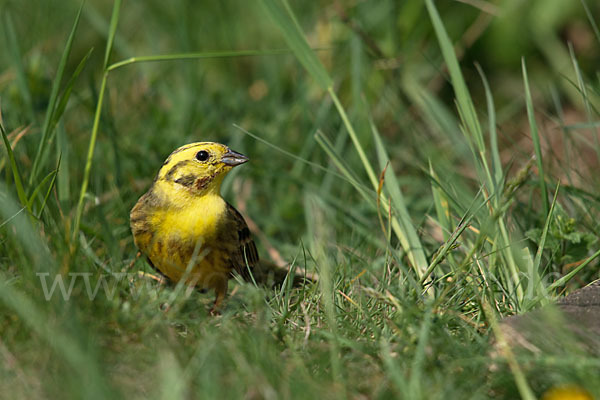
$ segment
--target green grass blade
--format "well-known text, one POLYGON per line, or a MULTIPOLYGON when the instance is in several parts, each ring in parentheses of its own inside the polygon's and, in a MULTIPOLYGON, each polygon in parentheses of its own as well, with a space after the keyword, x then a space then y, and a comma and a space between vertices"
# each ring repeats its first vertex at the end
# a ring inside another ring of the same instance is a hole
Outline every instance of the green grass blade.
POLYGON ((107 43, 105 51, 105 55, 104 59, 103 68, 105 71, 109 65, 109 61, 112 51, 114 40, 116 34, 116 30, 119 18, 121 2, 121 0, 115 0, 113 4, 113 8, 111 18, 108 34, 107 43))
POLYGON ((49 185, 37 215, 37 218, 40 219, 42 215, 44 209, 46 205, 52 191, 55 185, 58 174, 60 170, 62 158, 62 154, 61 154, 58 159, 56 169, 49 174, 48 175, 48 176, 52 175, 52 179, 49 185))
POLYGON ((553 283, 548 287, 548 291, 552 291, 559 287, 564 285, 568 283, 577 273, 588 265, 593 261, 600 256, 600 249, 591 256, 567 274, 553 283))
MULTIPOLYGON (((498 144, 496 125, 496 116, 493 96, 486 77, 482 69, 479 64, 475 65, 481 77, 484 87, 486 99, 488 115, 489 127, 488 125, 490 147, 492 160, 494 191, 497 193, 501 185, 503 177, 503 171, 499 153, 498 144)), ((496 201, 500 198, 496 197, 496 201)))
MULTIPOLYGON (((320 132, 315 133, 315 139, 348 181, 355 187, 363 197, 373 208, 377 207, 375 192, 372 194, 361 185, 336 151, 334 145, 320 132)), ((413 267, 420 278, 427 265, 423 251, 415 231, 416 238, 411 242, 407 239, 406 234, 403 227, 396 218, 392 218, 391 222, 391 226, 395 234, 398 238, 412 261, 414 258, 413 267), (411 248, 411 243, 417 243, 415 248, 411 248), (423 262, 424 268, 416 262, 423 262), (417 257, 422 257, 422 260, 417 257)), ((388 201, 386 197, 382 195, 381 205, 386 213, 390 212, 388 201)), ((414 229, 409 221, 409 229, 414 229)))
POLYGON ((378 186, 378 180, 366 154, 350 121, 333 88, 332 81, 326 70, 309 45, 294 16, 293 12, 285 0, 280 0, 284 5, 285 9, 280 6, 278 0, 263 0, 263 4, 269 15, 276 23, 283 33, 288 45, 298 59, 321 88, 329 93, 351 138, 372 184, 375 190, 378 186))
POLYGON ((525 91, 527 111, 536 158, 539 176, 539 184, 541 193, 544 215, 548 215, 549 209, 549 203, 544 170, 541 148, 539 135, 535 118, 532 99, 529 84, 525 60, 523 57, 522 62, 522 68, 525 91))
POLYGON ((468 133, 470 139, 474 141, 479 152, 485 152, 485 147, 481 127, 468 89, 465 82, 452 44, 443 24, 440 16, 432 0, 426 0, 425 3, 427 8, 445 61, 447 65, 459 110, 468 133))
POLYGON ((355 188, 370 204, 375 205, 375 195, 370 195, 366 189, 360 183, 353 173, 337 153, 334 146, 328 138, 324 136, 322 132, 318 131, 315 134, 315 139, 321 147, 333 162, 335 166, 339 169, 343 177, 352 184, 355 188))
MULTIPOLYGON (((348 179, 346 175, 338 173, 337 172, 322 165, 305 159, 282 148, 260 137, 234 123, 233 126, 234 127, 242 132, 276 151, 281 153, 297 162, 320 170, 350 183, 353 185, 357 185, 363 190, 369 191, 369 189, 357 181, 356 177, 353 177, 352 180, 348 179)), ((333 146, 327 138, 323 136, 322 132, 317 131, 314 138, 323 137, 328 144, 327 146, 333 146)), ((335 153, 335 148, 331 150, 335 153)))
POLYGON ((24 65, 23 64, 21 51, 19 47, 19 43, 12 19, 9 13, 5 11, 4 20, 4 30, 7 41, 7 46, 11 57, 12 57, 16 72, 17 84, 22 98, 25 105, 28 119, 33 123, 35 119, 35 115, 31 93, 28 83, 27 76, 24 65))
POLYGON ((358 139, 358 137, 342 105, 332 87, 329 87, 328 91, 348 132, 348 133, 352 140, 354 146, 361 160, 363 166, 375 190, 378 188, 379 183, 378 179, 362 145, 358 139))
POLYGON ((19 200, 24 207, 25 205, 30 213, 31 209, 27 206, 28 204, 27 197, 24 189, 23 182, 21 178, 15 158, 9 141, 3 125, 0 122, 0 130, 5 147, 8 155, 9 163, 13 176, 15 187, 19 200))
POLYGON ((58 163, 59 165, 52 175, 52 179, 48 187, 46 194, 40 207, 40 209, 37 215, 37 219, 41 218, 43 212, 53 189, 55 185, 57 176, 58 176, 58 172, 60 167, 60 156, 59 159, 58 163))
POLYGON ((287 43, 295 55, 320 87, 328 92, 334 103, 351 139, 374 189, 377 189, 379 182, 375 173, 352 125, 342 105, 333 88, 332 81, 326 70, 309 45, 288 3, 284 0, 263 0, 263 4, 268 13, 278 26, 283 33, 287 43), (277 3, 283 3, 283 7, 277 3))
MULTIPOLYGON (((301 63, 321 88, 329 93, 358 154, 364 168, 374 189, 377 190, 379 182, 368 157, 348 117, 346 112, 333 88, 332 81, 326 70, 309 45, 287 1, 283 0, 263 0, 263 4, 269 15, 281 30, 288 45, 301 63)), ((395 219, 392 226, 396 234, 401 241, 411 257, 413 266, 419 271, 423 271, 428 266, 416 234, 406 232, 395 219), (412 241, 407 240, 405 236, 410 236, 412 241)), ((334 147, 328 145, 323 141, 324 137, 317 135, 317 140, 323 149, 331 156, 335 154, 334 147)), ((343 168, 342 172, 352 179, 347 169, 343 168)), ((339 168, 341 164, 339 159, 333 159, 339 168)), ((360 194, 369 199, 368 195, 361 189, 360 194)), ((389 207, 387 201, 383 201, 385 207, 389 207)), ((361 186, 357 184, 353 185, 357 188, 361 186)))
POLYGON ((429 161, 429 173, 431 177, 431 185, 434 205, 437 217, 436 222, 441 226, 445 239, 448 240, 448 233, 453 229, 450 218, 450 205, 445 193, 438 185, 439 179, 438 175, 436 173, 430 160, 429 161))
MULTIPOLYGON (((398 181, 391 167, 387 167, 384 178, 384 185, 394 206, 394 208, 400 219, 399 223, 402 228, 397 235, 412 264, 416 269, 420 279, 428 264, 423 247, 416 230, 412 222, 398 181)), ((376 146, 379 162, 380 169, 383 170, 390 161, 381 137, 374 123, 371 120, 371 129, 376 146)))
POLYGON ((53 83, 42 130, 42 134, 33 163, 29 179, 29 185, 32 185, 36 178, 41 161, 44 157, 44 153, 50 145, 50 138, 53 127, 53 122, 59 91, 64 74, 67 62, 71 52, 72 46, 80 19, 81 14, 85 1, 83 0, 80 6, 63 51, 53 83))
POLYGON ((423 284, 439 263, 446 258, 450 251, 455 248, 457 241, 465 230, 469 227, 472 220, 477 214, 480 209, 484 207, 487 203, 485 200, 471 212, 472 207, 474 206, 475 198, 473 202, 450 236, 432 257, 432 259, 425 272, 421 277, 420 283, 423 284))
POLYGON ((300 62, 322 89, 326 90, 332 86, 332 81, 321 62, 316 56, 308 44, 295 18, 291 9, 286 1, 276 0, 262 0, 263 5, 268 14, 281 30, 288 45, 300 62))
POLYGON ((69 153, 69 146, 66 133, 63 125, 61 123, 57 129, 57 143, 56 141, 57 148, 56 152, 60 155, 62 168, 59 168, 57 176, 57 190, 59 203, 64 204, 71 198, 70 194, 69 153))
POLYGON ((587 17, 591 25, 597 41, 600 43, 600 32, 591 12, 585 0, 581 0, 582 5, 584 8, 587 17))
POLYGON ((590 125, 589 130, 594 140, 593 144, 596 152, 597 159, 600 160, 600 143, 598 139, 598 127, 593 126, 594 120, 594 115, 593 106, 590 102, 590 98, 588 94, 582 72, 580 68, 572 45, 569 43, 569 55, 570 55, 577 80, 577 85, 582 98, 587 120, 590 125))
MULTIPOLYGON (((27 204, 27 209, 33 209, 33 204, 37 196, 48 181, 53 180, 47 191, 47 195, 51 191, 58 169, 56 169, 47 174, 41 181, 34 189, 32 193, 29 197, 27 204)), ((44 198, 47 199, 47 196, 44 198)))
POLYGON ((76 68, 74 72, 67 83, 64 90, 59 102, 53 115, 50 127, 50 131, 52 132, 65 111, 67 105, 74 86, 80 74, 84 68, 87 62, 93 51, 93 48, 91 48, 82 59, 76 68))
POLYGON ((331 259, 325 245, 327 237, 331 237, 332 234, 330 224, 326 223, 326 217, 321 205, 321 200, 319 197, 305 193, 304 198, 304 208, 307 213, 307 220, 312 221, 307 226, 311 242, 310 245, 311 251, 319 267, 319 289, 322 294, 321 301, 324 311, 325 317, 330 333, 329 337, 330 349, 329 348, 332 379, 342 383, 344 378, 344 370, 340 359, 339 338, 337 316, 338 307, 336 307, 335 300, 336 285, 334 264, 331 259))
MULTIPOLYGON (((52 142, 56 134, 55 129, 63 114, 66 108, 75 83, 76 83, 77 79, 85 66, 93 50, 91 48, 78 65, 66 85, 59 102, 52 116, 49 129, 50 134, 47 143, 48 147, 52 142)), ((48 152, 44 150, 41 155, 41 160, 40 165, 45 165, 48 156, 48 152)))
POLYGON ((103 76, 102 80, 96 108, 90 141, 88 149, 81 188, 75 216, 73 239, 78 235, 83 210, 85 195, 89 184, 91 168, 96 141, 98 133, 104 95, 108 77, 107 71, 103 76))
MULTIPOLYGON (((439 177, 433 168, 431 161, 429 161, 429 173, 434 206, 437 218, 432 218, 440 228, 443 236, 444 242, 447 242, 453 233, 450 233, 454 230, 451 218, 451 211, 450 200, 446 192, 440 186, 439 181, 439 177)), ((448 263, 451 267, 452 271, 456 272, 459 268, 456 260, 450 252, 446 256, 448 263)), ((440 249, 438 252, 443 251, 444 243, 440 249)), ((435 258, 435 255, 431 257, 432 262, 435 258)), ((433 270, 430 263, 429 269, 433 270)), ((423 276, 427 276, 426 272, 423 276)))
MULTIPOLYGON (((83 10, 83 17, 88 27, 107 42, 110 29, 110 20, 99 10, 95 6, 94 2, 89 2, 83 10)), ((120 54, 128 57, 136 53, 135 52, 134 48, 125 37, 115 35, 112 49, 117 51, 120 54)))
POLYGON ((448 107, 438 98, 433 94, 413 80, 406 79, 405 89, 410 99, 411 103, 418 107, 423 116, 423 119, 431 131, 438 131, 449 137, 449 142, 453 144, 453 152, 459 155, 464 154, 469 155, 470 149, 463 139, 465 134, 461 130, 456 117, 448 107))
POLYGON ((544 226, 535 257, 532 264, 532 269, 529 273, 529 277, 528 289, 530 298, 534 298, 537 300, 531 304, 532 306, 536 304, 546 296, 544 287, 540 283, 540 268, 543 251, 545 246, 549 229, 551 225, 559 190, 560 184, 557 184, 552 203, 544 226))
POLYGON ((475 165, 480 181, 486 185, 491 193, 495 186, 493 178, 489 168, 486 156, 486 149, 481 126, 469 91, 463 76, 452 44, 443 24, 440 16, 434 4, 433 0, 426 0, 426 4, 442 53, 443 57, 448 69, 457 104, 457 110, 462 124, 461 129, 471 148, 475 161, 475 165))
POLYGON ((89 184, 92 163, 102 110, 104 96, 106 88, 108 76, 108 63, 112 49, 113 44, 120 11, 121 0, 114 1, 105 54, 104 65, 104 72, 98 97, 90 141, 88 149, 84 171, 82 184, 76 211, 73 234, 75 239, 79 231, 84 204, 85 195, 89 184))
POLYGON ((261 50, 250 49, 249 50, 220 51, 202 52, 180 53, 159 55, 143 56, 135 56, 112 64, 108 66, 107 70, 110 71, 130 65, 134 64, 152 62, 187 60, 213 58, 248 57, 246 56, 282 55, 291 53, 289 49, 283 49, 261 50))
POLYGON ((553 214, 557 199, 560 183, 558 183, 556 188, 551 206, 543 229, 538 248, 534 261, 534 267, 536 271, 538 271, 541 263, 541 258, 547 237, 548 230, 551 224, 553 214))

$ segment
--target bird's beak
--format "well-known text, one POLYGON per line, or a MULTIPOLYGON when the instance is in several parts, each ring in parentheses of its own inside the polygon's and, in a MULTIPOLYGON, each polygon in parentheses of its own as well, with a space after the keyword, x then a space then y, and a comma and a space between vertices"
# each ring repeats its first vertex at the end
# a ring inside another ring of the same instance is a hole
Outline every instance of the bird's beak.
POLYGON ((249 158, 244 155, 234 151, 230 150, 232 149, 227 149, 229 150, 221 157, 221 162, 229 166, 236 166, 244 163, 250 160, 249 159, 249 158))

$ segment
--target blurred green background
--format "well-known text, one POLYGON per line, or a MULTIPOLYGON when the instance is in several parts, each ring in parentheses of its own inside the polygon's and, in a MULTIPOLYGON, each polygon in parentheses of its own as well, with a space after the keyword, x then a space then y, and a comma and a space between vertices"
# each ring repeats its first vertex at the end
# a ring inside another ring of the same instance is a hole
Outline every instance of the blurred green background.
MULTIPOLYGON (((59 101, 74 76, 72 90, 54 129, 49 129, 37 175, 31 177, 61 57, 80 4, 74 1, 0 0, 0 112, 30 206, 19 198, 10 157, 2 155, 0 249, 0 393, 11 398, 97 397, 158 398, 516 398, 525 392, 516 372, 502 358, 493 359, 490 326, 495 324, 483 307, 490 303, 497 318, 529 310, 600 277, 597 256, 600 145, 597 136, 600 42, 597 26, 600 5, 592 1, 565 0, 441 1, 434 2, 451 40, 484 133, 486 153, 479 150, 461 124, 447 63, 423 0, 288 2, 301 30, 331 78, 336 93, 361 145, 354 143, 331 97, 318 85, 292 51, 268 55, 269 50, 289 48, 282 31, 261 2, 125 1, 121 6, 109 64, 138 56, 256 50, 258 55, 136 63, 109 72, 79 231, 73 232, 102 77, 113 2, 89 0, 84 5, 59 88, 59 101), (127 270, 136 253, 129 229, 128 213, 172 150, 192 141, 219 141, 249 156, 252 162, 234 171, 224 184, 223 195, 247 217, 263 258, 292 263, 323 275, 321 282, 302 288, 272 290, 232 281, 229 300, 221 317, 206 316, 212 296, 159 285, 136 271, 153 272, 141 260, 127 270), (57 295, 46 301, 38 273, 90 273, 94 282, 119 271, 131 274, 116 283, 116 295, 90 298, 81 280, 75 282, 69 301, 57 295), (362 148, 391 203, 391 213, 373 185, 358 148, 362 148), (416 232, 415 240, 407 247, 391 227, 394 219, 416 232), (486 178, 483 158, 493 167, 492 154, 498 154, 502 168, 493 186, 486 178), (432 270, 423 277, 411 261, 415 242, 432 270), (528 118, 522 64, 526 61, 535 126, 528 118), (557 201, 551 212, 544 205, 541 182, 547 183, 549 204, 560 181, 557 201), (539 133, 542 157, 535 157, 534 130, 539 133), (552 286, 592 256, 585 268, 552 286), (92 53, 78 76, 75 71, 91 48, 92 53), (165 303, 174 305, 167 314, 160 309, 165 303), (494 96, 493 114, 486 95, 494 96), (491 138, 490 118, 498 139, 491 138), (491 88, 486 91, 479 69, 491 88)), ((573 346, 538 354, 517 354, 527 385, 538 396, 557 384, 577 384, 600 397, 598 356, 573 346)))

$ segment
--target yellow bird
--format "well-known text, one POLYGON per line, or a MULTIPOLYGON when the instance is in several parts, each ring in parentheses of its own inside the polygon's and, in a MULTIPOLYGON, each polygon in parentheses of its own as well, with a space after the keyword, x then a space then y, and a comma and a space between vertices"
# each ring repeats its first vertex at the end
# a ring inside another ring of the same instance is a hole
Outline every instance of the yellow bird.
POLYGON ((138 201, 131 211, 130 222, 135 244, 148 259, 150 264, 172 281, 177 282, 184 279, 186 284, 203 288, 214 289, 216 296, 212 311, 217 309, 227 293, 228 280, 234 271, 248 280, 250 271, 258 262, 258 254, 247 225, 241 214, 221 197, 220 189, 223 179, 232 168, 248 161, 247 157, 230 149, 222 144, 210 142, 199 142, 183 146, 174 151, 164 163, 150 188, 138 201))

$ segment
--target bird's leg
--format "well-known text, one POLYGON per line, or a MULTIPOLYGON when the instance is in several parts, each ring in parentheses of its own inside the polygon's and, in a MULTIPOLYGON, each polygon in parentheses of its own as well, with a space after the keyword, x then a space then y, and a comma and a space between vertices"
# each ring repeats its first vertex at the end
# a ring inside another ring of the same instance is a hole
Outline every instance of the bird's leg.
POLYGON ((133 267, 135 263, 142 255, 141 251, 138 251, 135 257, 128 266, 127 268, 128 270, 132 268, 134 268, 133 267))
POLYGON ((209 313, 214 316, 220 314, 219 308, 225 297, 227 292, 227 286, 228 284, 227 279, 221 279, 215 287, 215 293, 216 297, 212 307, 209 313))

